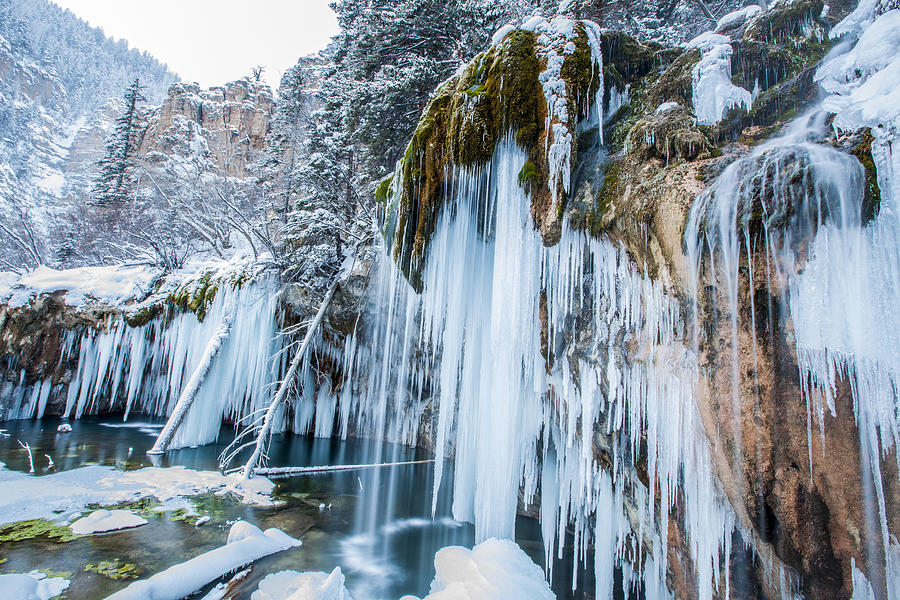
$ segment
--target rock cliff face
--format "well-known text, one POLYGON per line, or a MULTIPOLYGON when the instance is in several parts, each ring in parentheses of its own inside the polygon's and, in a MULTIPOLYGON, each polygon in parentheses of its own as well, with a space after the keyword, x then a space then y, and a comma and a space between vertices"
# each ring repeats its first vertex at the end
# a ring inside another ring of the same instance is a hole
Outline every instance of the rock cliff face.
POLYGON ((205 141, 212 159, 219 170, 230 176, 242 178, 248 176, 248 164, 254 160, 255 154, 265 149, 269 123, 275 108, 275 103, 269 86, 252 83, 245 79, 202 91, 197 84, 181 83, 172 86, 161 106, 153 111, 139 153, 146 155, 153 153, 171 155, 176 152, 175 146, 190 136, 190 123, 200 126, 199 133, 205 141))

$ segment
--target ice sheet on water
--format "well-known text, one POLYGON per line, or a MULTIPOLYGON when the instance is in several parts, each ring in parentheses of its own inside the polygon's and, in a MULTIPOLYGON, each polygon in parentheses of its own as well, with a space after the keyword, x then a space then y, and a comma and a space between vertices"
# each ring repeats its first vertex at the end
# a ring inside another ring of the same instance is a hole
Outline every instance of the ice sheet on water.
POLYGON ((52 520, 62 515, 80 514, 84 507, 93 504, 104 506, 134 501, 151 496, 164 501, 211 492, 222 495, 232 493, 248 503, 272 506, 270 495, 275 485, 263 476, 244 481, 238 473, 226 476, 216 472, 197 471, 181 467, 158 468, 152 467, 127 472, 114 470, 110 467, 89 466, 39 477, 0 468, 0 483, 5 491, 0 497, 0 524, 40 518, 52 520))

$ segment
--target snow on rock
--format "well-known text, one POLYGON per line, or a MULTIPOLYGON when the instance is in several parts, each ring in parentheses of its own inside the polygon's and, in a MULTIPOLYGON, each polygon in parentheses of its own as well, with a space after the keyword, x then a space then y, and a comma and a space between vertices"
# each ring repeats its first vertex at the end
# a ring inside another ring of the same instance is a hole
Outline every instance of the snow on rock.
POLYGON ((506 24, 499 29, 494 33, 492 37, 492 41, 491 46, 496 46, 502 42, 508 34, 516 29, 515 25, 510 24, 506 24))
MULTIPOLYGON (((561 72, 567 56, 573 54, 577 50, 574 42, 577 37, 576 21, 559 15, 550 21, 536 16, 529 19, 520 29, 537 33, 537 56, 547 64, 539 76, 545 98, 547 110, 545 129, 548 133, 546 150, 549 168, 548 186, 555 204, 560 184, 567 192, 571 184, 571 167, 574 121, 575 116, 569 115, 567 88, 561 72)), ((596 76, 601 78, 599 88, 595 102, 598 113, 598 124, 602 123, 602 55, 600 51, 600 27, 590 21, 580 21, 590 45, 596 76)), ((602 125, 600 128, 602 140, 602 125)))
POLYGON ((687 49, 700 49, 701 58, 692 71, 693 107, 699 125, 716 125, 732 107, 742 107, 748 111, 752 104, 752 94, 745 89, 732 84, 731 58, 733 51, 728 36, 706 31, 683 46, 687 49))
POLYGON ((12 600, 49 600, 62 594, 69 586, 69 580, 57 577, 48 579, 45 574, 37 570, 27 574, 10 574, 0 575, 0 597, 12 600))
POLYGON ((146 524, 147 521, 128 510, 111 510, 99 509, 87 516, 77 520, 69 525, 70 529, 76 534, 81 535, 118 530, 123 529, 137 527, 146 524))
POLYGON ((257 527, 244 521, 238 521, 231 527, 226 544, 187 561, 173 566, 144 580, 137 581, 110 596, 106 600, 178 600, 193 593, 212 581, 268 555, 301 545, 301 542, 276 528, 271 528, 263 532, 257 527))
POLYGON ((875 17, 877 5, 862 2, 859 9, 846 18, 838 27, 851 28, 850 20, 863 17, 857 14, 864 4, 869 5, 871 21, 852 48, 834 51, 823 61, 814 78, 829 95, 822 103, 823 108, 835 114, 833 125, 836 129, 850 131, 869 126, 875 141, 872 146, 872 154, 878 173, 878 179, 884 205, 889 206, 891 202, 900 199, 900 179, 895 175, 900 169, 900 153, 896 149, 900 133, 900 41, 900 9, 890 10, 875 17))
POLYGON ((161 273, 158 269, 144 266, 133 267, 117 266, 84 267, 65 270, 57 270, 45 266, 41 266, 18 277, 5 273, 0 278, 0 302, 4 302, 14 307, 26 305, 33 297, 41 294, 65 291, 63 298, 67 305, 77 307, 83 306, 88 300, 95 300, 113 306, 120 306, 129 301, 144 298, 150 291, 151 287, 161 273))
POLYGON ((762 12, 762 7, 758 5, 754 4, 727 14, 720 18, 717 23, 714 31, 719 32, 736 26, 742 24, 752 17, 762 12))
MULTIPOLYGON (((430 592, 423 600, 506 600, 514 598, 527 598, 531 600, 552 600, 556 598, 545 579, 543 572, 522 550, 519 546, 510 540, 489 539, 470 549, 453 545, 439 550, 435 556, 436 575, 431 585, 430 592)), ((408 600, 415 598, 409 595, 408 600)))
POLYGON ((68 433, 72 432, 72 426, 68 423, 62 423, 64 424, 60 424, 57 428, 57 432, 60 433, 68 433))
POLYGON ((0 496, 0 524, 33 519, 56 519, 62 514, 77 514, 90 504, 107 505, 136 501, 142 498, 154 497, 163 502, 176 498, 213 492, 218 495, 233 494, 249 504, 269 506, 274 504, 269 495, 274 488, 272 481, 258 476, 246 481, 238 473, 226 476, 217 472, 197 471, 180 467, 159 468, 153 467, 126 472, 100 466, 89 466, 38 477, 19 472, 0 469, 0 486, 5 490, 0 496))
POLYGON ((848 34, 854 35, 858 35, 862 32, 873 22, 876 11, 879 4, 879 0, 861 0, 855 10, 832 29, 829 35, 832 39, 837 39, 848 34))
POLYGON ((823 104, 827 110, 836 113, 835 126, 844 129, 884 126, 896 122, 900 116, 900 87, 897 83, 900 79, 900 10, 892 10, 878 17, 863 33, 854 47, 850 51, 828 58, 817 71, 815 79, 830 95, 823 104))
POLYGON ((331 573, 313 572, 282 571, 268 575, 260 582, 258 590, 253 592, 250 600, 352 600, 350 593, 344 585, 345 578, 341 571, 340 567, 336 567, 331 573))
POLYGON ((660 104, 657 108, 655 112, 656 114, 660 114, 670 110, 678 107, 680 105, 676 102, 672 101, 671 102, 667 102, 660 104))

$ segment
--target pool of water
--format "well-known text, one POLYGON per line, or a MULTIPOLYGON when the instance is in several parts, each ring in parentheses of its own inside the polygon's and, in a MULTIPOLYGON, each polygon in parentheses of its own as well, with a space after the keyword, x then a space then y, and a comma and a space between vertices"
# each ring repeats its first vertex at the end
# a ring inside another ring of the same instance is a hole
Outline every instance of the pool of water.
MULTIPOLYGON (((87 565, 114 559, 139 566, 143 578, 224 543, 230 523, 241 518, 262 528, 277 527, 302 540, 302 546, 257 561, 233 598, 249 598, 262 576, 279 570, 328 571, 339 565, 356 600, 398 598, 406 594, 425 595, 434 574, 433 560, 436 550, 447 545, 473 546, 474 528, 451 520, 447 493, 452 481, 443 482, 434 520, 431 516, 433 476, 431 463, 367 470, 326 473, 278 479, 275 497, 283 502, 275 508, 249 507, 232 498, 206 495, 192 499, 198 512, 211 520, 199 528, 170 512, 148 517, 149 524, 133 529, 90 536, 63 543, 41 538, 5 543, 0 548, 0 573, 25 572, 35 569, 64 574, 71 582, 67 598, 100 599, 130 583, 84 570, 87 565)), ((72 433, 57 434, 58 420, 0 422, 9 437, 0 437, 0 461, 10 470, 29 471, 28 453, 17 442, 28 442, 34 457, 36 476, 98 463, 122 469, 178 465, 201 470, 216 470, 220 453, 234 437, 231 429, 224 427, 216 444, 172 451, 151 461, 146 455, 163 423, 134 415, 126 424, 115 418, 88 418, 72 422, 72 433)), ((408 461, 431 458, 425 451, 365 440, 320 439, 300 436, 274 436, 269 454, 271 466, 304 466, 408 461)), ((520 517, 517 526, 517 542, 539 564, 544 563, 539 525, 532 519, 520 517)), ((572 589, 571 557, 554 565, 554 589, 560 599, 590 597, 572 589)), ((590 589, 583 572, 576 578, 590 589)))

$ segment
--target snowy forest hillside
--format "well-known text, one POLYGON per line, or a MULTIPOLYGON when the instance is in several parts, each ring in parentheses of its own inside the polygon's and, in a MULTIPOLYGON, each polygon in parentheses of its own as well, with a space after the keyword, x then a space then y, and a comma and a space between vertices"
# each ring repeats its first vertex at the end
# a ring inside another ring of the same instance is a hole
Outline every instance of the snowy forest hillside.
POLYGON ((0 222, 5 227, 0 244, 0 259, 5 268, 34 267, 37 263, 56 264, 55 245, 51 240, 66 234, 60 230, 70 219, 77 203, 85 201, 84 195, 92 183, 95 169, 125 86, 139 77, 144 83, 148 96, 158 102, 177 77, 149 54, 130 48, 125 40, 114 41, 73 14, 46 0, 1 0, 0 5, 0 222), (25 241, 25 248, 13 238, 25 241))

